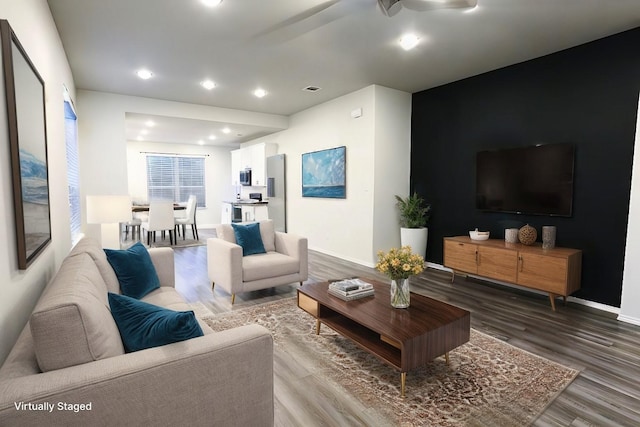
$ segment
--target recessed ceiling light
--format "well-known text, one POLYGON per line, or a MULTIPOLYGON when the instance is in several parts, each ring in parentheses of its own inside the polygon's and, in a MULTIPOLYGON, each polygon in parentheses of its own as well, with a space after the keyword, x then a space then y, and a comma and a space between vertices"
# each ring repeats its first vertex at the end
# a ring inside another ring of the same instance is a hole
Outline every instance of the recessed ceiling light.
POLYGON ((202 3, 206 6, 211 7, 215 7, 221 4, 222 2, 222 0, 201 0, 202 3))
POLYGON ((214 135, 212 134, 210 135, 209 135, 208 139, 210 140, 214 140, 218 138, 214 135))
POLYGON ((145 80, 150 79, 153 75, 154 74, 150 71, 146 69, 141 69, 136 72, 136 75, 140 78, 145 80))
POLYGON ((221 131, 226 134, 228 134, 232 131, 227 127, 226 127, 221 130, 221 131))
POLYGON ((198 140, 198 144, 200 145, 204 145, 204 141, 202 140, 198 140))
POLYGON ((259 88, 258 87, 253 93, 256 97, 261 98, 267 95, 267 94, 266 90, 259 88))
POLYGON ((201 86, 208 90, 211 90, 216 87, 216 83, 211 80, 205 80, 201 82, 201 86))
POLYGON ((139 141, 143 141, 145 139, 141 136, 138 136, 136 139, 139 141))
POLYGON ((149 120, 145 122, 145 125, 148 127, 153 127, 155 126, 155 122, 151 121, 153 120, 149 120))
POLYGON ((413 49, 417 45, 419 41, 419 37, 414 34, 405 34, 400 40, 400 46, 405 50, 409 50, 413 49))
POLYGON ((314 92, 321 90, 321 88, 316 86, 307 86, 302 89, 303 91, 314 92))
POLYGON ((146 129, 142 129, 140 132, 141 135, 146 135, 148 134, 148 130, 146 129))

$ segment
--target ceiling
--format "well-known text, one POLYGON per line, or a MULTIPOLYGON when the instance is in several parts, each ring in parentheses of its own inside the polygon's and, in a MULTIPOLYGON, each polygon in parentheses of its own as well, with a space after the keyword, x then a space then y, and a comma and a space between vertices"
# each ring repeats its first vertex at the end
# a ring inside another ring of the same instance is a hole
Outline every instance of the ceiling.
MULTIPOLYGON (((199 0, 48 0, 73 73, 76 88, 288 116, 318 104, 373 84, 382 85, 412 93, 537 57, 640 26, 640 0, 478 0, 478 7, 471 9, 443 9, 421 12, 403 9, 394 17, 387 17, 378 8, 376 0, 225 0, 216 8, 205 7, 199 0), (398 45, 399 37, 411 31, 420 37, 418 47, 405 52, 398 45), (141 80, 134 72, 145 67, 155 73, 151 79, 141 80), (207 91, 199 85, 205 79, 212 79, 218 86, 207 91), (268 92, 264 98, 256 98, 251 92, 259 86, 268 92), (320 87, 314 93, 302 89, 309 86, 320 87)), ((166 132, 152 140, 194 143, 226 125, 218 122, 185 121, 159 117, 167 122, 166 132), (203 131, 180 139, 187 128, 203 131), (179 132, 170 132, 177 126, 182 126, 179 132)), ((235 144, 276 131, 258 126, 248 126, 207 144, 235 144)), ((127 114, 127 138, 135 139, 147 117, 127 114)))

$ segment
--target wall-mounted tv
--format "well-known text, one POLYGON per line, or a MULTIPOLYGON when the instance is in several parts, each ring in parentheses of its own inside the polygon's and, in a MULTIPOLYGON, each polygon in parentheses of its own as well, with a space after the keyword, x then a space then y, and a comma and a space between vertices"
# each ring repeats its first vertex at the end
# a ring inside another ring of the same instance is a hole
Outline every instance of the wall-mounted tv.
POLYGON ((574 144, 540 144, 531 146, 478 152, 476 158, 476 208, 485 211, 491 211, 554 216, 572 216, 574 173, 574 144))

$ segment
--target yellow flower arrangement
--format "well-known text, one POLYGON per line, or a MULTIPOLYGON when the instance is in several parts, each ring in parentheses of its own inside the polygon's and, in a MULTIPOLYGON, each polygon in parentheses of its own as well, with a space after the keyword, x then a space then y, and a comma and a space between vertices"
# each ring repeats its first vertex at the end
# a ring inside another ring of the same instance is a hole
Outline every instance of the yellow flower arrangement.
POLYGON ((411 277, 409 276, 420 274, 424 269, 424 260, 421 255, 412 253, 411 246, 404 246, 400 248, 393 248, 387 253, 379 250, 377 254, 378 258, 375 268, 382 273, 386 275, 393 280, 404 279, 411 277))

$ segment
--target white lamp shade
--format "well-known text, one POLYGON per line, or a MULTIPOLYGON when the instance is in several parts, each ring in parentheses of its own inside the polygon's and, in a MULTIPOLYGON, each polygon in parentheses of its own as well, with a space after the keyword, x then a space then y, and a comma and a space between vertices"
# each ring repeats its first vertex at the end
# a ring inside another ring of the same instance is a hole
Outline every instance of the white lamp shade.
POLYGON ((110 196, 87 196, 86 200, 87 204, 87 223, 92 224, 106 224, 124 222, 128 221, 132 218, 131 201, 129 196, 108 195, 110 196))

